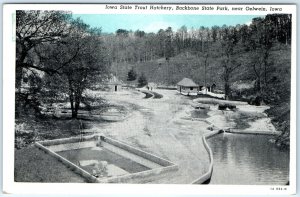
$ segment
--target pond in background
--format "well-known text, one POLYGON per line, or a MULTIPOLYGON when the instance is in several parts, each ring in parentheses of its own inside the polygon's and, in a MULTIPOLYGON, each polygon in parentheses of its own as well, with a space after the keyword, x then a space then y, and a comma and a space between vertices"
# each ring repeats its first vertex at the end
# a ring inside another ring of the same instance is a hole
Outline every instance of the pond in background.
POLYGON ((281 150, 276 147, 275 144, 271 143, 272 136, 262 135, 236 134, 222 133, 207 140, 209 145, 212 149, 214 161, 213 172, 210 184, 227 184, 250 185, 285 185, 289 179, 289 150, 281 150))

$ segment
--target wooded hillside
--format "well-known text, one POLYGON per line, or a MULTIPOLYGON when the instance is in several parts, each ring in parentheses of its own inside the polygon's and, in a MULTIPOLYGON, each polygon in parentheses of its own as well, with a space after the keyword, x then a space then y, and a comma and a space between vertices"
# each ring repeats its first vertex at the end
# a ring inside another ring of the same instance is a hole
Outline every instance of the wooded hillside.
POLYGON ((173 86, 184 77, 190 78, 200 85, 205 85, 215 83, 218 89, 224 92, 227 99, 247 99, 256 98, 257 104, 266 103, 274 107, 268 113, 275 118, 278 129, 283 131, 288 140, 289 123, 290 80, 291 64, 291 15, 281 14, 268 15, 261 18, 253 18, 252 23, 248 25, 203 27, 188 29, 184 26, 177 30, 170 28, 162 29, 155 33, 147 33, 142 30, 133 31, 119 28, 115 33, 103 34, 100 28, 92 28, 79 19, 74 19, 71 13, 56 11, 17 11, 16 16, 16 117, 20 116, 27 110, 34 110, 36 114, 40 114, 42 103, 46 103, 61 99, 69 100, 72 112, 72 118, 76 119, 79 107, 84 99, 84 91, 92 86, 101 82, 114 74, 124 82, 127 82, 129 70, 137 72, 136 81, 141 75, 144 82, 152 82, 165 86, 173 86), (26 84, 26 91, 23 90, 26 84))
POLYGON ((224 92, 229 99, 244 99, 248 100, 254 97, 259 103, 264 102, 275 107, 268 111, 270 115, 278 117, 279 123, 276 123, 279 130, 289 131, 289 116, 291 52, 291 15, 274 14, 259 18, 253 18, 252 23, 248 25, 227 26, 225 25, 221 27, 215 26, 211 28, 204 27, 188 29, 184 26, 175 31, 170 27, 164 30, 162 29, 155 33, 146 33, 140 30, 133 32, 129 30, 121 29, 117 30, 115 34, 104 35, 104 42, 110 52, 109 58, 112 63, 112 72, 124 81, 126 81, 128 70, 133 69, 139 74, 144 73, 149 82, 153 82, 165 86, 173 86, 184 77, 188 77, 192 79, 197 83, 204 86, 215 83, 218 89, 224 92), (275 110, 278 108, 282 110, 275 110))
POLYGON ((211 28, 201 27, 198 29, 188 29, 184 26, 174 32, 170 26, 165 30, 161 29, 156 33, 148 33, 138 30, 134 32, 122 29, 117 30, 115 34, 104 35, 103 38, 109 54, 108 58, 112 64, 112 70, 117 76, 125 81, 129 70, 133 68, 139 73, 145 73, 149 80, 159 84, 170 85, 174 85, 184 77, 190 77, 198 83, 202 85, 207 85, 204 83, 217 83, 218 88, 224 91, 227 96, 232 97, 231 85, 236 81, 255 82, 255 92, 265 95, 265 102, 278 101, 276 98, 269 98, 268 91, 274 92, 273 89, 277 91, 285 91, 290 87, 280 88, 277 87, 277 83, 284 83, 288 87, 290 76, 290 53, 291 31, 291 15, 268 15, 264 18, 254 18, 250 25, 224 26, 221 27, 215 26, 211 28))

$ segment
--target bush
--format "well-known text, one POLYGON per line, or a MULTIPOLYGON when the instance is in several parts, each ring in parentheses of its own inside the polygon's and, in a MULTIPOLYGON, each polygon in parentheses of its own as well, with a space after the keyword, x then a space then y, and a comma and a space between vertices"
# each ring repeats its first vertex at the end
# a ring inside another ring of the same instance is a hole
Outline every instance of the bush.
POLYGON ((231 110, 236 109, 236 105, 228 104, 227 103, 227 107, 231 110))
POLYGON ((137 74, 133 68, 131 68, 131 69, 128 73, 127 81, 132 81, 136 80, 137 76, 137 74))
POLYGON ((138 85, 139 87, 143 87, 147 85, 148 83, 146 76, 143 74, 139 77, 138 81, 138 85))
POLYGON ((15 114, 16 118, 18 118, 21 116, 30 116, 37 117, 41 115, 41 107, 40 109, 41 104, 39 100, 40 94, 22 93, 16 92, 16 96, 15 109, 16 107, 15 114))
POLYGON ((256 97, 253 96, 249 98, 248 103, 248 104, 253 105, 260 106, 262 101, 262 98, 259 96, 254 96, 256 97))
POLYGON ((35 142, 38 137, 37 133, 34 131, 28 131, 16 130, 15 133, 15 147, 16 149, 20 149, 29 145, 35 142))
POLYGON ((224 104, 219 104, 218 109, 221 110, 226 110, 227 106, 224 104))
POLYGON ((232 110, 236 109, 236 105, 230 104, 219 104, 218 109, 221 110, 226 110, 227 108, 231 110, 232 110))

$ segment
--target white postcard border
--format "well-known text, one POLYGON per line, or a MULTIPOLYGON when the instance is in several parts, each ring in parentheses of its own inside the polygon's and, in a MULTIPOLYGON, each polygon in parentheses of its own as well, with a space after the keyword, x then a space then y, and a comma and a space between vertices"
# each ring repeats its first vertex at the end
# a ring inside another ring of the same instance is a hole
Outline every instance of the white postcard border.
MULTIPOLYGON (((209 11, 197 12, 191 11, 187 13, 187 11, 150 11, 130 10, 130 13, 126 10, 104 10, 105 4, 13 4, 6 4, 3 9, 3 90, 3 189, 5 193, 24 194, 100 194, 158 194, 162 195, 167 194, 174 194, 178 195, 187 194, 258 194, 276 194, 280 195, 285 194, 296 194, 296 96, 296 5, 255 5, 259 7, 265 6, 282 7, 283 11, 279 13, 289 13, 293 15, 292 20, 292 34, 291 81, 291 124, 290 179, 290 186, 253 186, 231 185, 160 185, 152 184, 148 185, 124 184, 91 184, 69 183, 20 183, 14 182, 14 115, 15 93, 15 48, 14 35, 15 31, 13 19, 15 10, 69 10, 75 13, 128 14, 195 14, 228 15, 233 14, 223 11, 209 11), (271 190, 276 187, 283 188, 287 190, 271 190)), ((261 13, 257 11, 241 12, 236 11, 234 15, 264 15, 274 13, 270 11, 261 13)), ((176 4, 163 4, 166 6, 176 6, 176 4)), ((253 5, 238 5, 244 7, 253 5)), ((212 6, 219 6, 216 3, 212 6)), ((231 4, 225 6, 235 6, 231 4)))

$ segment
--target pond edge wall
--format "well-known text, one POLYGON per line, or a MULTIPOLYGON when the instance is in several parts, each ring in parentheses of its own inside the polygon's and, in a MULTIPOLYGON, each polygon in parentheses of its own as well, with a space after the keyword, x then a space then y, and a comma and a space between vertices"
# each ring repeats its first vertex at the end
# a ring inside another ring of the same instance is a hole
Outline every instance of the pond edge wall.
POLYGON ((270 130, 266 131, 259 130, 259 131, 250 130, 246 130, 240 131, 237 129, 229 129, 225 131, 226 133, 241 134, 246 134, 259 135, 263 135, 276 136, 280 135, 281 132, 269 131, 270 130))
POLYGON ((174 165, 176 165, 170 161, 161 158, 157 156, 139 149, 138 149, 134 147, 116 140, 107 137, 103 137, 105 138, 101 140, 103 141, 118 147, 128 151, 129 152, 133 153, 139 156, 147 159, 162 166, 166 167, 174 165))
MULTIPOLYGON (((203 135, 202 138, 204 146, 209 156, 209 163, 210 161, 209 167, 207 172, 199 178, 192 182, 192 184, 209 184, 213 171, 213 156, 212 151, 208 144, 206 140, 218 134, 223 133, 243 134, 258 135, 273 135, 275 136, 279 134, 274 132, 260 131, 239 131, 235 129, 229 129, 225 131, 224 130, 220 130, 208 133, 203 135)), ((209 122, 208 120, 207 122, 209 122)))
POLYGON ((205 148, 208 154, 209 158, 209 162, 210 162, 208 170, 205 174, 200 177, 192 182, 191 184, 208 184, 210 181, 212 175, 213 169, 213 155, 212 151, 207 142, 206 139, 210 138, 216 135, 225 132, 222 130, 217 130, 219 131, 215 131, 207 133, 202 136, 202 140, 205 148))
POLYGON ((88 182, 92 182, 94 183, 99 182, 99 180, 83 169, 76 165, 71 162, 65 158, 61 156, 53 151, 47 148, 40 143, 39 142, 35 142, 35 146, 36 146, 44 151, 48 154, 54 157, 64 164, 65 165, 71 169, 71 170, 80 175, 84 178, 87 179, 88 182))
POLYGON ((162 166, 161 168, 156 168, 132 174, 115 177, 107 178, 99 180, 99 182, 104 183, 124 183, 128 181, 134 181, 131 183, 137 183, 133 180, 149 177, 160 174, 178 170, 178 166, 172 162, 152 154, 136 148, 120 141, 118 141, 108 137, 101 136, 101 141, 108 143, 117 147, 125 150, 129 152, 137 155, 141 157, 149 160, 162 166))

